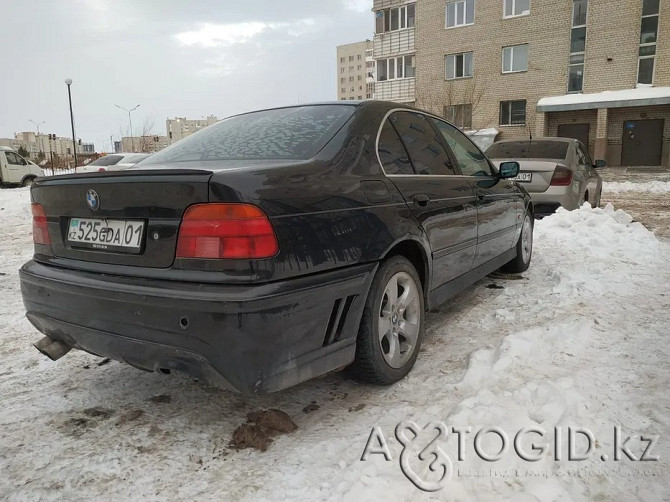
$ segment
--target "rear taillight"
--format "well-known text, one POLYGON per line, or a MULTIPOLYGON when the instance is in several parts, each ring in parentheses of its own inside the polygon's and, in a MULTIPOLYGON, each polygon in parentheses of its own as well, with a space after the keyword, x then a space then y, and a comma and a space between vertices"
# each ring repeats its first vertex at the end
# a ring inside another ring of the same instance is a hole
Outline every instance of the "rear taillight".
POLYGON ((51 244, 50 238, 47 225, 47 220, 46 215, 41 205, 35 202, 31 203, 31 207, 33 218, 33 240, 35 244, 40 244, 50 246, 51 244))
POLYGON ((176 254, 177 258, 234 259, 259 259, 273 257, 278 251, 278 244, 272 225, 263 211, 256 206, 245 204, 210 203, 193 205, 185 211, 179 230, 176 254))
POLYGON ((555 170, 551 179, 550 185, 555 186, 566 186, 570 185, 572 181, 573 175, 572 171, 562 166, 556 166, 555 170))

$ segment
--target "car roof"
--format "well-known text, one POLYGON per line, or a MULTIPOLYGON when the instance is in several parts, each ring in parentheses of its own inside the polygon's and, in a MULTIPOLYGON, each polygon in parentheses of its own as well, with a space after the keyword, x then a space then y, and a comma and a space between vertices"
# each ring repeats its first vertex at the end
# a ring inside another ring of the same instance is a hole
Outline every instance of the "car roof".
POLYGON ((326 106, 331 105, 350 106, 359 108, 392 109, 398 108, 414 110, 419 112, 431 114, 430 112, 418 109, 410 105, 395 102, 376 100, 337 100, 333 101, 329 101, 305 103, 300 104, 276 107, 254 110, 226 117, 222 120, 254 113, 275 110, 306 107, 309 106, 326 106))

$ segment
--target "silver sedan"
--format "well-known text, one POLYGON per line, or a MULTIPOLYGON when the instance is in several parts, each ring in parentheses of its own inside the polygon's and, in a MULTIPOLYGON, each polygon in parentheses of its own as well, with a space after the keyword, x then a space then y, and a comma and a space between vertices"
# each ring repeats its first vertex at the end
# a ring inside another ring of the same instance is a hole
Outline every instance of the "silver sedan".
POLYGON ((594 207, 599 206, 602 192, 602 180, 596 170, 606 165, 605 160, 592 161, 587 150, 580 141, 568 138, 537 138, 539 139, 505 140, 493 144, 487 151, 487 155, 497 167, 504 161, 518 161, 520 166, 519 175, 514 179, 525 188, 532 198, 536 216, 543 216, 553 213, 559 206, 571 210, 578 208, 587 200, 594 207))

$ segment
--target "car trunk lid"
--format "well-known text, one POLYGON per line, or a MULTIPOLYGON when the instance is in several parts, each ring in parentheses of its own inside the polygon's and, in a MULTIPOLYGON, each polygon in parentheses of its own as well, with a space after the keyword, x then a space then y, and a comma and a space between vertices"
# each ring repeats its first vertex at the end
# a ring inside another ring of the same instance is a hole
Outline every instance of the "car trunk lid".
POLYGON ((174 261, 179 227, 184 210, 192 204, 208 202, 208 185, 212 172, 204 170, 153 169, 58 176, 41 180, 33 186, 31 193, 32 201, 41 205, 46 215, 52 250, 55 257, 91 262, 154 268, 168 268, 174 261), (92 238, 97 232, 105 232, 106 238, 93 243, 86 241, 85 237, 92 238), (124 242, 124 232, 136 233, 136 237, 124 242))
POLYGON ((553 174, 557 166, 561 166, 565 167, 564 161, 555 159, 497 159, 493 161, 498 169, 502 162, 510 161, 514 161, 518 162, 520 167, 518 181, 527 191, 533 193, 544 192, 549 188, 553 174), (526 175, 530 174, 530 181, 528 181, 526 175))

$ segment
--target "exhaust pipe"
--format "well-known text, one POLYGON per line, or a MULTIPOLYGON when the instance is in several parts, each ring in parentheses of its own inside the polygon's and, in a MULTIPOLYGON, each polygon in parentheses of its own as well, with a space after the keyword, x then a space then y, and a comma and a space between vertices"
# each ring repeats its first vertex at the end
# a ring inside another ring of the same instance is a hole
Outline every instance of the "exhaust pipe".
POLYGON ((38 342, 33 345, 40 352, 48 357, 53 361, 55 361, 62 357, 70 351, 72 347, 52 338, 48 336, 46 336, 38 342))

